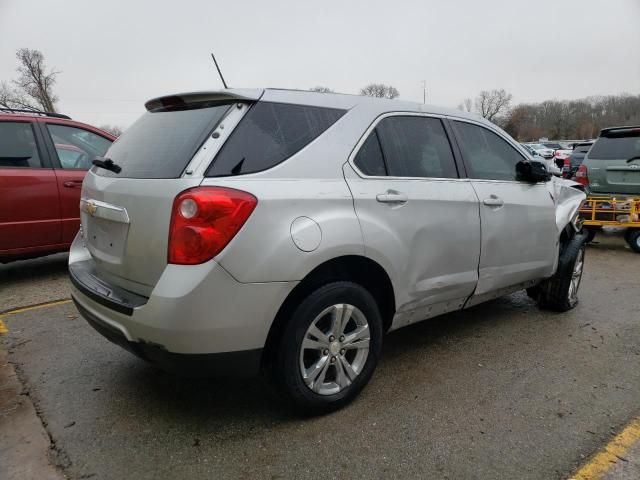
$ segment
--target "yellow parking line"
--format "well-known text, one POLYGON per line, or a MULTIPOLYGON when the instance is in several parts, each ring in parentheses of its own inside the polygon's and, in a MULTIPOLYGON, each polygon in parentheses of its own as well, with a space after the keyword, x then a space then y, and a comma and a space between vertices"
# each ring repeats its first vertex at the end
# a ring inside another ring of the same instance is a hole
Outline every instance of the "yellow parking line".
POLYGON ((622 432, 617 435, 600 451, 586 464, 579 469, 571 478, 573 480, 595 480, 599 479, 618 462, 625 453, 636 441, 640 440, 640 416, 626 426, 622 432))
POLYGON ((14 309, 0 314, 0 335, 8 333, 8 329, 3 321, 4 318, 8 316, 26 312, 54 306, 66 304, 71 302, 71 299, 65 299, 61 300, 58 300, 36 305, 14 309))

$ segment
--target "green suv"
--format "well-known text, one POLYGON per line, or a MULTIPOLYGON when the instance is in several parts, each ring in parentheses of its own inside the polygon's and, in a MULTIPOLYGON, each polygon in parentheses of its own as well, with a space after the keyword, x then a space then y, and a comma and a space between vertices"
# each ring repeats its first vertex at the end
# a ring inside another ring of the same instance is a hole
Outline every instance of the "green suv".
POLYGON ((615 127, 603 129, 595 143, 590 150, 576 173, 576 180, 586 186, 588 193, 597 195, 634 196, 640 196, 640 126, 628 126, 626 127, 615 127))

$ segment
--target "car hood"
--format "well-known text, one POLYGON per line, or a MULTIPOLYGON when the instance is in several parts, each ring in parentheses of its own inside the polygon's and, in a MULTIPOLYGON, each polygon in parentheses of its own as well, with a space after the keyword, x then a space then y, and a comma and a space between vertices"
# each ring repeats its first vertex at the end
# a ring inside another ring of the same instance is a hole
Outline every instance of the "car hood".
POLYGON ((565 226, 576 218, 580 207, 586 198, 582 185, 570 180, 554 177, 547 183, 547 187, 555 205, 556 226, 560 234, 565 226))

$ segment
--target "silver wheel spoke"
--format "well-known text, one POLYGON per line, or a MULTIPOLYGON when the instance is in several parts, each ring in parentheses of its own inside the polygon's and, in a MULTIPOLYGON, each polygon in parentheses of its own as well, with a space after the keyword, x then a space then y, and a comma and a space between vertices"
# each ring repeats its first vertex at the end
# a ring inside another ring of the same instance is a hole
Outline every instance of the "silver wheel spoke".
POLYGON ((342 335, 343 331, 350 319, 354 308, 353 306, 345 304, 335 305, 332 315, 332 334, 337 337, 342 335))
POLYGON ((316 392, 318 393, 323 385, 325 380, 327 371, 329 367, 330 363, 326 357, 324 363, 324 364, 320 371, 318 376, 317 377, 316 381, 313 382, 312 389, 316 392))
POLYGON ((344 370, 350 381, 353 381, 358 374, 353 369, 351 365, 345 357, 340 357, 340 362, 341 366, 344 370))
POLYGON ((326 356, 322 356, 319 360, 308 369, 304 373, 303 378, 306 384, 311 388, 315 390, 317 383, 322 383, 326 374, 327 369, 329 364, 329 358, 326 356), (317 378, 322 374, 322 380, 317 378), (320 382, 316 382, 316 380, 320 380, 320 382))
POLYGON ((316 338, 321 342, 327 344, 329 343, 328 336, 316 327, 315 323, 311 325, 311 326, 307 332, 306 337, 312 336, 316 338))
POLYGON ((364 325, 359 327, 354 331, 346 335, 343 343, 343 347, 347 349, 360 348, 369 348, 369 330, 368 325, 364 325))
POLYGON ((302 347, 303 349, 320 350, 320 351, 325 349, 328 347, 328 343, 316 341, 308 337, 303 340, 302 347))
POLYGON ((336 367, 336 382, 341 389, 342 389, 350 385, 352 379, 356 376, 351 377, 346 370, 343 357, 339 357, 339 360, 335 363, 336 367))

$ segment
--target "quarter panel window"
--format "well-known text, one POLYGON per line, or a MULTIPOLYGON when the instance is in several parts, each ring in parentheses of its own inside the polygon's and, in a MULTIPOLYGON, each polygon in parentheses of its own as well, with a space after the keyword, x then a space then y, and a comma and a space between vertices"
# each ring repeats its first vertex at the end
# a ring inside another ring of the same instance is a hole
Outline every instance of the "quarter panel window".
POLYGON ((453 121, 467 168, 468 177, 476 179, 503 180, 510 181, 516 180, 516 164, 526 159, 503 139, 493 132, 483 127, 465 122, 453 121))
POLYGON ((386 176, 387 173, 381 148, 377 133, 374 129, 368 137, 358 152, 354 160, 354 162, 359 169, 366 175, 373 176, 386 176))
POLYGON ((32 125, 27 122, 0 122, 0 167, 21 168, 40 168, 42 166, 32 125))
POLYGON ((241 121, 214 160, 207 172, 207 176, 226 176, 259 172, 273 167, 296 153, 322 134, 344 114, 346 110, 310 106, 264 102, 257 102, 241 121))
POLYGON ((90 169, 92 160, 97 156, 103 156, 111 145, 112 141, 87 130, 69 126, 54 124, 47 124, 47 128, 54 144, 55 148, 60 164, 63 169, 90 169))
POLYGON ((447 135, 440 119, 415 116, 394 116, 383 119, 376 128, 379 135, 387 165, 389 175, 401 177, 454 178, 458 177, 453 154, 447 135))

